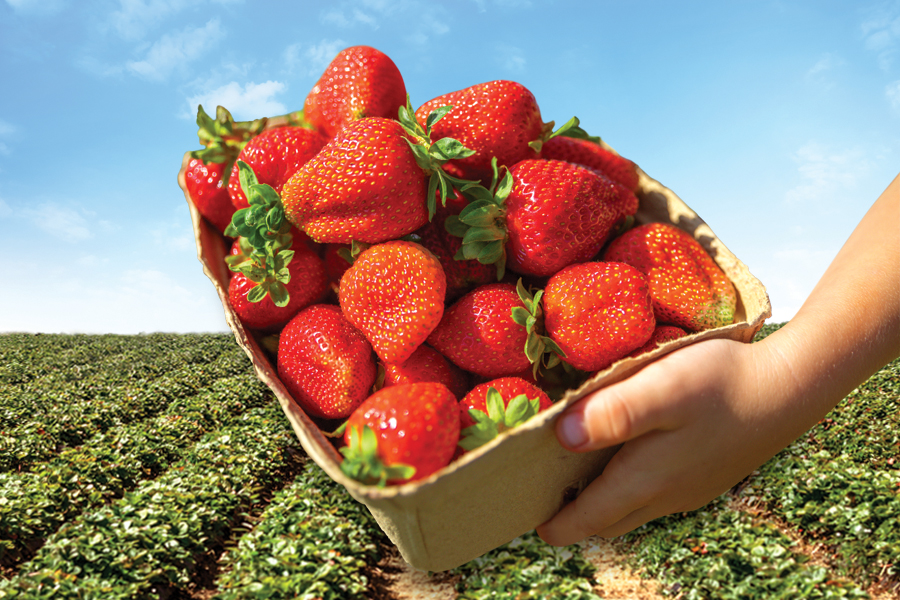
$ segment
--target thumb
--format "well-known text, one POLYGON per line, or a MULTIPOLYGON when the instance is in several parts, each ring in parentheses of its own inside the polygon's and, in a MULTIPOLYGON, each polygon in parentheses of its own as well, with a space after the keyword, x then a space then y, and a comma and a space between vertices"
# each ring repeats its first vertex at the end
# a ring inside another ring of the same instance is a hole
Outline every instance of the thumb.
POLYGON ((620 444, 654 430, 668 430, 676 428, 683 422, 684 416, 677 408, 683 404, 679 400, 690 394, 696 386, 678 365, 679 361, 667 360, 679 352, 675 352, 651 364, 629 378, 585 396, 565 412, 557 421, 556 434, 560 444, 572 451, 583 452, 620 444))

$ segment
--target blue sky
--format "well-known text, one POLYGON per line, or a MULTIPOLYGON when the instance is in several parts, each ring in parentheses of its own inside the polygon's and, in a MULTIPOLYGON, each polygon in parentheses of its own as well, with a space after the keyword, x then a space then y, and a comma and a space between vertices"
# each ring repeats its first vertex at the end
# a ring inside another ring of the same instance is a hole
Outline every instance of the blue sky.
POLYGON ((868 207, 900 170, 900 0, 730 2, 479 0, 335 0, 327 3, 199 0, 0 0, 0 229, 7 251, 7 272, 0 296, 0 331, 120 333, 227 330, 222 308, 196 257, 186 203, 175 179, 184 152, 198 147, 195 120, 197 103, 210 110, 223 103, 240 120, 302 109, 303 99, 333 55, 344 47, 366 43, 387 53, 401 69, 414 106, 449 91, 494 79, 518 80, 535 94, 545 120, 566 121, 571 115, 682 197, 768 288, 776 322, 791 318, 868 207))

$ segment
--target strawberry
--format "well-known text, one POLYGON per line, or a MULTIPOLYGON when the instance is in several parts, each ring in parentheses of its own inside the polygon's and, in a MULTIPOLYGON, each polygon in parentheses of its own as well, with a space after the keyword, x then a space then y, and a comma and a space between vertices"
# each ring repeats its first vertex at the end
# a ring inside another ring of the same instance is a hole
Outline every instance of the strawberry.
POLYGON ((497 80, 476 85, 439 96, 423 104, 415 113, 418 121, 423 125, 430 112, 444 106, 454 106, 432 130, 437 137, 452 137, 475 152, 471 156, 450 161, 448 165, 458 169, 463 178, 489 182, 492 174, 491 161, 495 156, 500 166, 510 166, 524 159, 537 158, 539 154, 528 144, 541 138, 545 129, 537 103, 532 93, 522 85, 511 81, 497 80))
MULTIPOLYGON (((298 126, 290 126, 271 129, 262 132, 247 143, 241 151, 238 159, 250 165, 257 177, 259 183, 270 185, 279 194, 286 181, 301 167, 316 155, 327 142, 327 138, 318 132, 298 126)), ((231 172, 228 189, 231 200, 236 209, 247 208, 249 204, 240 184, 237 163, 231 172)))
POLYGON ((407 360, 400 364, 383 364, 384 376, 383 387, 407 383, 426 382, 435 382, 444 384, 452 391, 457 398, 462 398, 468 390, 468 383, 466 374, 460 369, 448 361, 438 352, 429 346, 424 344, 417 348, 407 360))
POLYGON ((220 233, 224 232, 230 222, 235 209, 228 193, 223 177, 227 165, 222 163, 205 163, 200 159, 191 157, 185 172, 185 182, 190 197, 197 209, 220 233))
POLYGON ((517 373, 531 367, 531 362, 525 352, 528 335, 525 327, 515 322, 511 314, 514 308, 525 308, 514 284, 494 283, 481 286, 468 293, 447 309, 440 323, 427 339, 428 343, 455 364, 463 369, 485 377, 500 377, 517 373))
POLYGON ((565 355, 562 359, 573 367, 585 371, 601 370, 645 344, 650 338, 656 325, 647 280, 641 272, 627 264, 611 262, 586 262, 572 265, 563 269, 549 279, 543 295, 544 322, 547 335, 555 341, 565 355))
POLYGON ((354 120, 343 129, 311 160, 294 174, 283 189, 283 203, 289 219, 317 242, 350 244, 353 240, 373 244, 401 237, 423 226, 434 213, 436 190, 441 189, 441 198, 449 197, 452 178, 440 168, 448 159, 471 153, 454 139, 445 138, 431 144, 430 129, 445 113, 438 110, 423 129, 412 117, 409 106, 400 110, 400 121, 376 117, 354 120))
POLYGON ((526 421, 539 412, 552 406, 552 401, 540 388, 521 378, 515 377, 503 377, 477 385, 460 401, 460 446, 468 451, 487 443, 501 433, 526 421))
POLYGON ((353 265, 346 271, 341 279, 338 297, 342 311, 350 322, 363 332, 381 359, 386 363, 404 363, 426 339, 440 321, 444 311, 446 280, 440 264, 434 255, 419 244, 398 240, 371 246, 358 255, 353 265))
POLYGON ((330 138, 352 121, 367 117, 397 118, 398 109, 406 103, 406 88, 399 69, 389 57, 377 49, 366 46, 355 46, 343 50, 332 60, 305 100, 304 113, 306 120, 325 135, 330 138))
POLYGON ((440 383, 420 382, 385 387, 368 397, 349 417, 344 432, 345 447, 340 449, 345 458, 341 465, 342 471, 350 477, 368 484, 396 484, 423 479, 447 465, 453 456, 459 439, 459 417, 457 400, 450 390, 440 383))
POLYGON ((684 337, 689 334, 685 330, 677 326, 658 324, 654 330, 653 334, 646 344, 629 354, 630 357, 635 357, 649 352, 657 348, 661 345, 667 342, 684 337))
POLYGON ((197 120, 199 138, 205 149, 191 152, 191 158, 185 170, 185 182, 189 196, 200 213, 218 230, 223 234, 235 210, 228 193, 227 186, 233 163, 244 145, 265 126, 266 119, 249 122, 235 122, 229 112, 220 105, 217 109, 215 121, 199 105, 197 120))
MULTIPOLYGON (((327 283, 324 263, 320 257, 305 245, 302 237, 298 236, 292 239, 290 250, 294 252, 286 267, 290 278, 284 286, 290 300, 283 306, 277 306, 271 296, 267 294, 258 301, 252 300, 248 296, 259 284, 251 279, 244 272, 235 272, 229 283, 229 302, 245 326, 264 331, 275 331, 287 322, 303 308, 322 299, 327 289, 327 283)), ((247 243, 244 237, 236 241, 241 252, 230 262, 239 264, 246 260, 251 248, 240 248, 241 242, 247 243)))
POLYGON ((647 276, 657 321, 678 325, 693 332, 722 326, 733 323, 737 300, 734 286, 698 241, 689 234, 673 225, 661 223, 648 223, 626 232, 614 240, 604 254, 604 260, 624 262, 635 267, 647 276))
POLYGON ((635 163, 604 147, 591 139, 582 139, 560 135, 551 138, 544 142, 541 149, 541 158, 559 160, 577 164, 591 168, 601 172, 614 181, 623 185, 632 192, 637 192, 639 177, 635 163))
POLYGON ((346 320, 338 307, 331 305, 315 304, 300 311, 284 328, 279 337, 277 368, 279 377, 298 404, 310 416, 331 419, 345 418, 366 399, 376 378, 376 365, 370 345, 363 335, 346 320))

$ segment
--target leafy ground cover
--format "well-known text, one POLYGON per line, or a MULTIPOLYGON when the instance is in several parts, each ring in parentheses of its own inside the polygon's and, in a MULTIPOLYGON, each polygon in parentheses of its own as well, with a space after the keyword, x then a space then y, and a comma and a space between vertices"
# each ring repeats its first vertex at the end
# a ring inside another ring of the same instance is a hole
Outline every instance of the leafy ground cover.
MULTIPOLYGON (((390 587, 394 550, 366 510, 303 455, 274 398, 254 377, 249 361, 229 335, 67 336, 0 334, 0 429, 8 462, 0 480, 0 598, 373 598, 379 600, 410 597, 390 587), (51 443, 26 442, 43 438, 49 429, 55 432, 51 443)), ((897 592, 898 482, 900 364, 894 362, 853 393, 823 421, 734 491, 697 512, 659 519, 615 543, 624 559, 660 584, 659 595, 686 598, 863 598, 870 591, 897 592), (819 549, 813 561, 806 552, 811 545, 819 549)), ((450 597, 470 599, 521 598, 604 598, 600 574, 577 546, 559 549, 546 546, 532 532, 449 573, 422 578, 440 583, 450 597)))

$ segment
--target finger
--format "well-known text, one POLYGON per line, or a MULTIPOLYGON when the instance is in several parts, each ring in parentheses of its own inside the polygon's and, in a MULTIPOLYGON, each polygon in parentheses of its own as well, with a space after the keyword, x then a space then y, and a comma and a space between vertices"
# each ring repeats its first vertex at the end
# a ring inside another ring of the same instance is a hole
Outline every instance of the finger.
POLYGON ((569 450, 582 452, 620 444, 656 429, 668 430, 677 427, 683 420, 684 415, 677 410, 681 403, 678 398, 691 393, 694 387, 679 370, 662 361, 650 365, 636 375, 586 396, 571 407, 558 419, 555 432, 561 444, 569 450))

